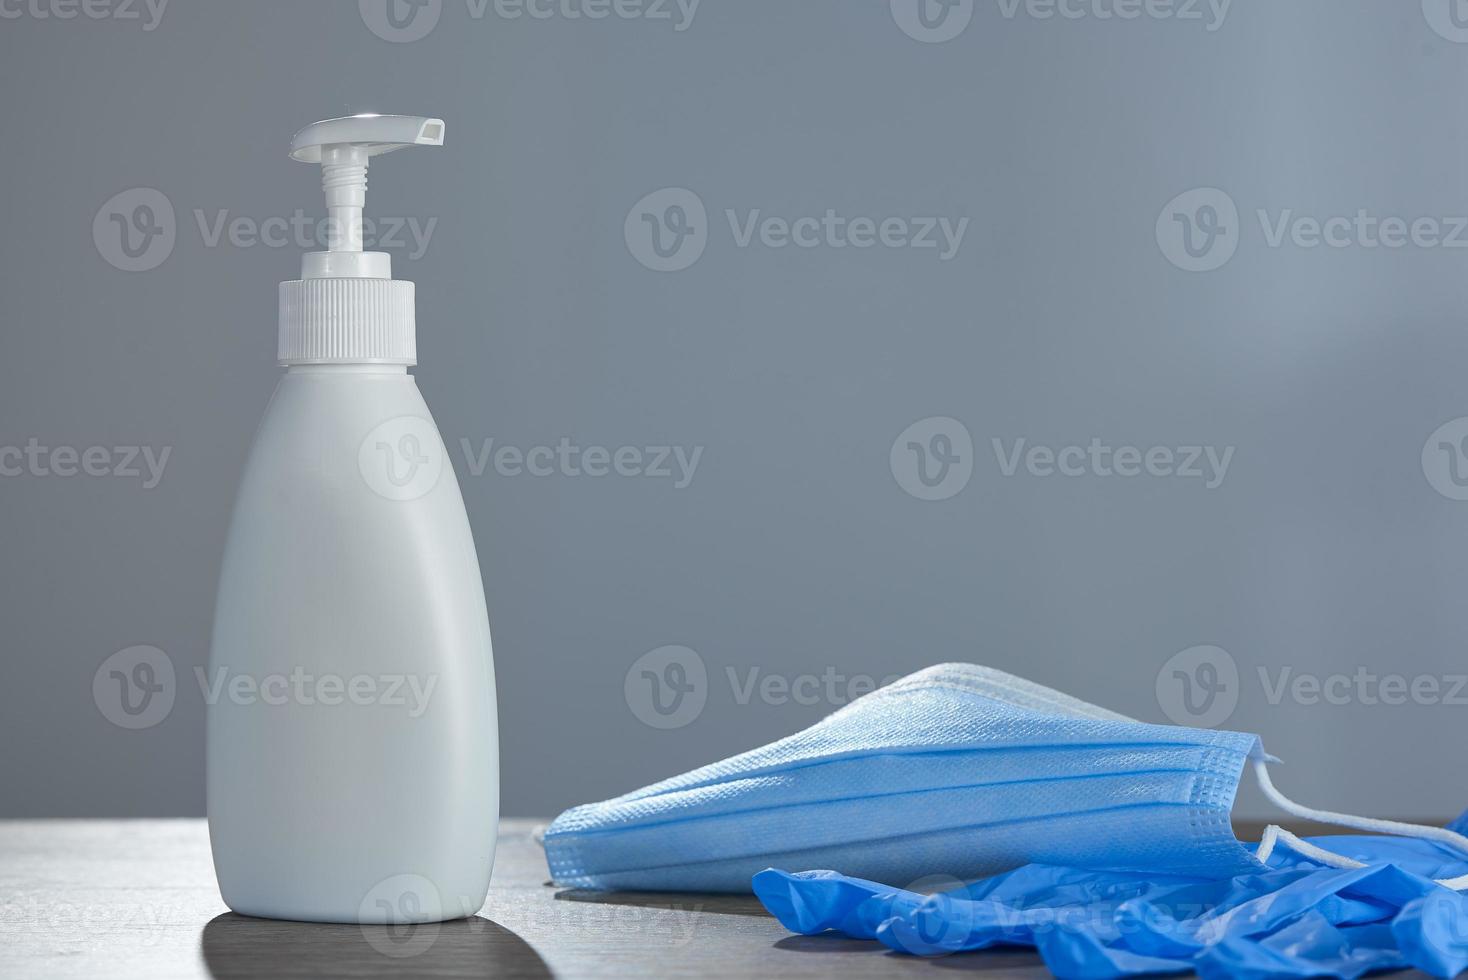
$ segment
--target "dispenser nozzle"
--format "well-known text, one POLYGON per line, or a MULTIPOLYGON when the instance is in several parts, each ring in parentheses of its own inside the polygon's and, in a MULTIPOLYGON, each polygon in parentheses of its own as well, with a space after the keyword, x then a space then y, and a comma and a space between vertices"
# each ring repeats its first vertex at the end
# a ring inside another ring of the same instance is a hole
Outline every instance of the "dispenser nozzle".
POLYGON ((298 132, 292 140, 290 157, 297 161, 322 164, 322 183, 328 211, 328 252, 305 257, 303 278, 337 276, 374 278, 385 263, 371 261, 366 258, 377 253, 363 253, 363 219, 369 158, 413 145, 442 146, 445 127, 442 119, 418 116, 365 114, 316 122, 298 132), (360 260, 345 257, 349 255, 363 256, 360 260))

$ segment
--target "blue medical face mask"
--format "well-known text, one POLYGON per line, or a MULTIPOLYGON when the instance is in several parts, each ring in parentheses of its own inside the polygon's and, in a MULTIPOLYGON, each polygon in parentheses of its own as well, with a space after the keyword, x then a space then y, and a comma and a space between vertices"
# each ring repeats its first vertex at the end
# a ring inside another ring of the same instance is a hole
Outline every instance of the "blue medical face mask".
POLYGON ((1291 814, 1378 832, 1450 836, 1468 854, 1468 839, 1441 828, 1422 828, 1310 810, 1286 800, 1268 781, 1267 757, 1256 735, 1142 723, 984 666, 937 665, 859 699, 802 733, 608 801, 576 807, 560 815, 543 838, 550 870, 558 885, 596 889, 750 892, 752 876, 766 868, 832 868, 846 875, 899 885, 935 874, 970 881, 1032 863, 1223 878, 1266 870, 1265 860, 1280 845, 1337 868, 1357 865, 1274 827, 1257 848, 1239 843, 1231 829, 1230 812, 1242 772, 1252 766, 1271 801, 1291 814))

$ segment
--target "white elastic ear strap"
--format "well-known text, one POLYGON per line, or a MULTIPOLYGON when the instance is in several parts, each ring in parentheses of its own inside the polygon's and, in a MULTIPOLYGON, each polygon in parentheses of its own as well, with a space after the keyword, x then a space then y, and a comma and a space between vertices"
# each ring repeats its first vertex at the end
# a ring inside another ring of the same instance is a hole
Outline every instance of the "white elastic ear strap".
MULTIPOLYGON (((1255 758, 1253 767, 1261 789, 1269 800, 1283 811, 1299 818, 1376 833, 1425 839, 1443 844, 1468 857, 1468 837, 1445 828, 1364 817, 1309 808, 1296 803, 1283 795, 1271 782, 1266 760, 1255 758)), ((1265 831, 1256 852, 1257 860, 1267 861, 1277 843, 1284 843, 1293 851, 1327 866, 1339 868, 1363 868, 1363 863, 1323 849, 1307 842, 1280 827, 1271 825, 1265 831)), ((1437 883, 1455 890, 1468 889, 1468 874, 1449 879, 1439 879, 1437 883)))

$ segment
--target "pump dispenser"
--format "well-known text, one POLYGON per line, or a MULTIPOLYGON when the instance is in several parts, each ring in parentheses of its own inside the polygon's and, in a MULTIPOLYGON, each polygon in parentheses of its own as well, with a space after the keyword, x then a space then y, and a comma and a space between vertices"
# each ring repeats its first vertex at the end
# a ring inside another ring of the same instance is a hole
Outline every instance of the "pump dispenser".
POLYGON ((443 145, 444 121, 416 116, 370 115, 320 121, 295 134, 291 158, 320 165, 327 210, 327 250, 303 256, 302 279, 280 283, 278 361, 286 368, 251 449, 226 544, 205 691, 208 702, 207 789, 211 844, 222 897, 235 912, 262 917, 388 925, 451 919, 474 914, 485 901, 495 848, 498 816, 497 722, 491 644, 477 553, 448 453, 408 368, 416 363, 414 283, 393 279, 389 254, 362 250, 367 174, 371 158, 406 147, 443 145))
POLYGON ((409 146, 442 146, 445 128, 442 120, 416 116, 364 115, 316 122, 297 133, 291 144, 291 159, 320 165, 327 208, 327 251, 306 254, 302 261, 302 279, 281 283, 279 360, 284 364, 319 363, 415 363, 414 283, 391 279, 391 257, 385 252, 363 251, 363 230, 368 168, 371 158, 409 146))

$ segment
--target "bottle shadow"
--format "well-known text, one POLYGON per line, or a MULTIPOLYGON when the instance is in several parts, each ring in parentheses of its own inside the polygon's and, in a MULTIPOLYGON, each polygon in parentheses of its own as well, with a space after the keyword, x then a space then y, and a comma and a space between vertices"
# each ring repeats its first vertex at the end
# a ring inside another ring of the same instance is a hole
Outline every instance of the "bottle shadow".
POLYGON ((410 975, 441 978, 497 976, 540 980, 554 976, 541 956, 517 934, 489 920, 478 916, 448 922, 400 926, 308 923, 252 918, 230 912, 217 916, 205 925, 200 940, 202 958, 213 979, 302 976, 400 977, 410 975))

